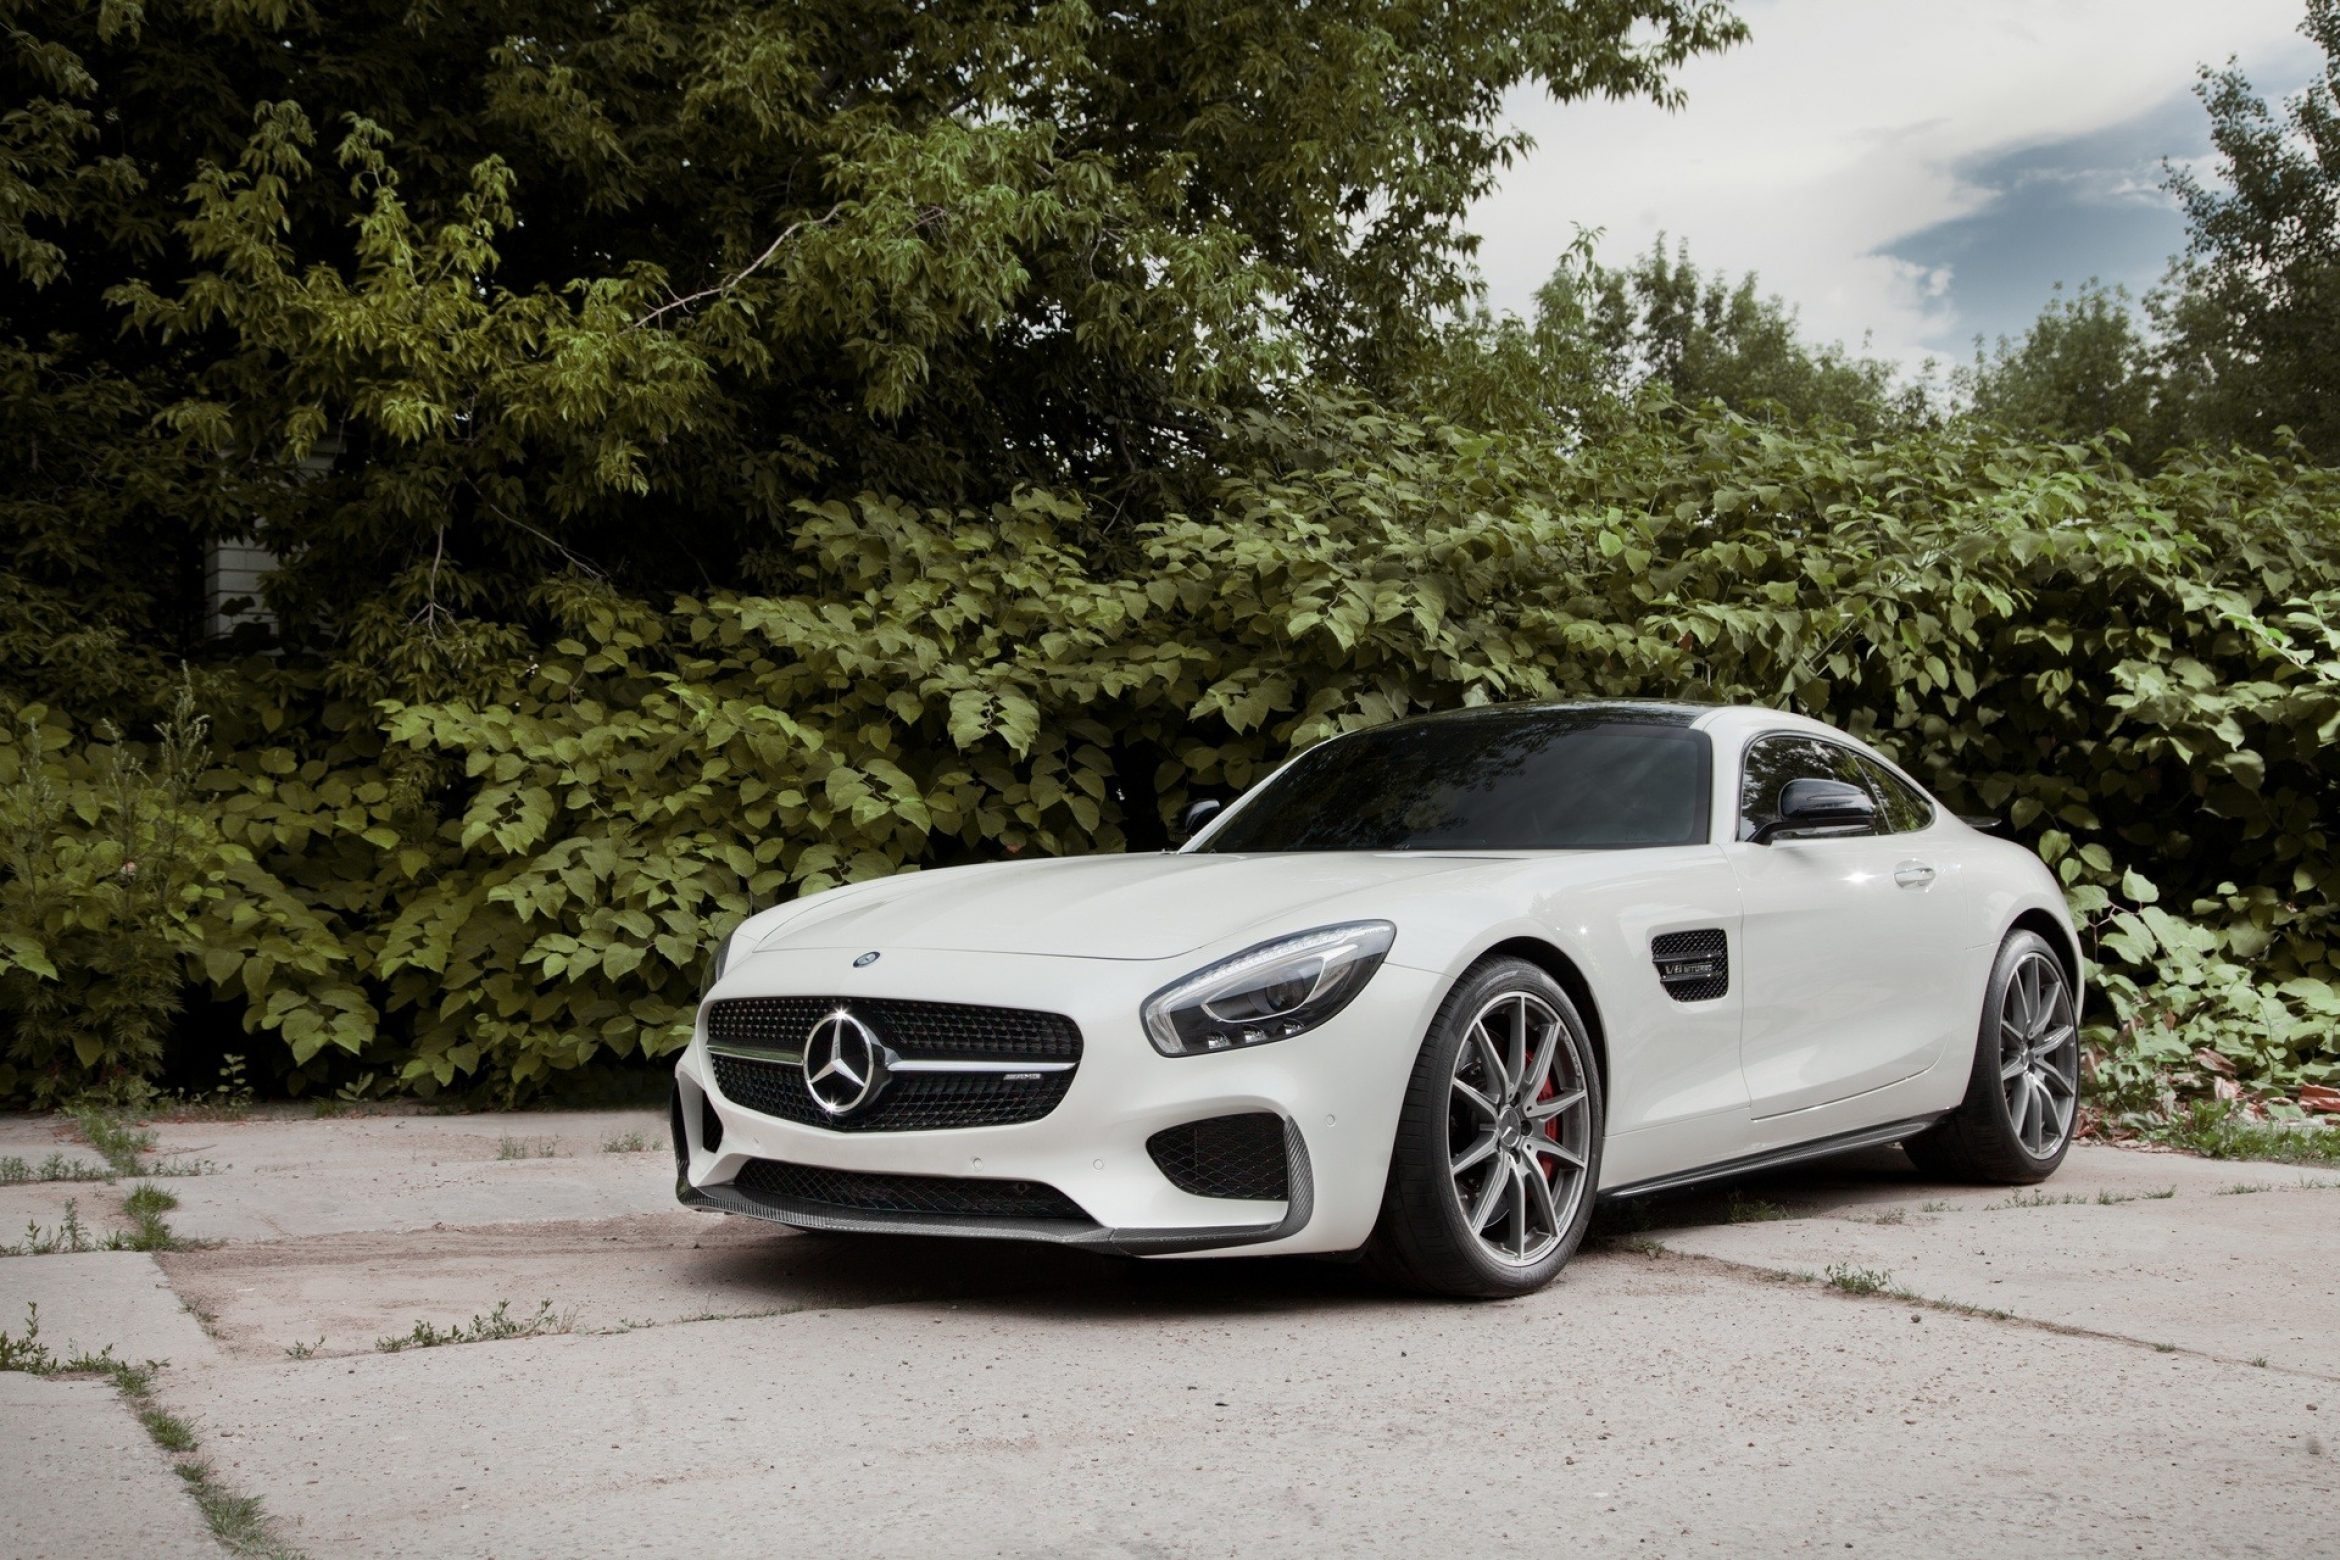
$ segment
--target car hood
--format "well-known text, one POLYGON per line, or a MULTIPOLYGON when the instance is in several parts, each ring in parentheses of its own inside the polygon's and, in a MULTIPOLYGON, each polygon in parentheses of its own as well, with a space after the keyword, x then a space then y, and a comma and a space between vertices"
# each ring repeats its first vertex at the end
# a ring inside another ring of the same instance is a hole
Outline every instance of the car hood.
MULTIPOLYGON (((915 872, 819 894, 772 912, 772 925, 749 929, 748 946, 759 952, 783 949, 914 949, 1140 960, 1166 959, 1257 926, 1293 916, 1313 903, 1338 901, 1382 887, 1403 893, 1432 878, 1487 867, 1490 858, 1412 853, 1311 853, 1282 855, 1160 854, 1059 858, 915 872)), ((1331 919, 1358 912, 1341 905, 1331 919)))

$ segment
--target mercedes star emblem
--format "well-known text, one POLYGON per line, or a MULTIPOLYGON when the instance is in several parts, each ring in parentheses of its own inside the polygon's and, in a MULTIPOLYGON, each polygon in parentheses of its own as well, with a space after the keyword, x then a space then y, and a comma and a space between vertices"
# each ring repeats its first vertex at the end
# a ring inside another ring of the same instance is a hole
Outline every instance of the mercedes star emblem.
POLYGON ((866 1104, 884 1080, 883 1051, 871 1029, 841 1007, 818 1022, 808 1034, 801 1065, 807 1089, 814 1102, 827 1114, 842 1118, 866 1104))

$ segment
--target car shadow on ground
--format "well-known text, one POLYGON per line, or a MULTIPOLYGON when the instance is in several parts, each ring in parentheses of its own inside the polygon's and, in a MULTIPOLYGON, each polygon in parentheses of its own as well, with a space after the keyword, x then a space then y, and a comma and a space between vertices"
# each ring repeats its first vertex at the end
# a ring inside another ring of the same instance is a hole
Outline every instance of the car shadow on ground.
MULTIPOLYGON (((729 1291, 766 1293, 777 1310, 945 1301, 979 1303, 989 1309, 1108 1320, 1301 1313, 1408 1300, 1352 1259, 1311 1257, 1207 1258, 1143 1261, 1068 1247, 908 1236, 840 1235, 773 1229, 738 1220, 724 1234, 755 1233, 708 1243, 698 1262, 703 1277, 729 1291)), ((1608 1201, 1598 1207, 1579 1261, 1602 1261, 1635 1235, 1757 1219, 1814 1215, 1907 1199, 1932 1187, 1897 1149, 1867 1150, 1675 1192, 1608 1201)))

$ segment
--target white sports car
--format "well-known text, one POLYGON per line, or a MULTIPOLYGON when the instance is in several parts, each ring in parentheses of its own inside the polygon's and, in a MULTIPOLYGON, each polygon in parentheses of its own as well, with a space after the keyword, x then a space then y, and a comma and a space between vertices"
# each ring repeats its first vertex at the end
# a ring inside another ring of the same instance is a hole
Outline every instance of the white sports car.
POLYGON ((1399 1284, 1455 1295, 1515 1295, 1547 1283, 1580 1243, 1595 1201, 1895 1141, 1926 1169, 1957 1177, 2031 1183, 2054 1171, 2072 1137, 2078 1086, 2079 946, 2055 879, 2031 853, 1968 826, 1872 749, 1819 722, 1759 708, 1575 703, 1483 707, 1397 722, 1313 746, 1219 812, 1177 853, 1035 860, 916 872, 819 893, 750 917, 715 955, 694 1038, 678 1066, 673 1125, 682 1202, 806 1228, 1043 1240, 1141 1255, 1357 1252, 1399 1284))

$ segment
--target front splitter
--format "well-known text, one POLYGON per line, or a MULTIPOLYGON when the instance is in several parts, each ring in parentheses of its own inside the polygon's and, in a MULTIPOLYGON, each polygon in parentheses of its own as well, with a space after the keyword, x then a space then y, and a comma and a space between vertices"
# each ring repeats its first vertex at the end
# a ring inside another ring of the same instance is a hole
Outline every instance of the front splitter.
POLYGON ((683 1173, 677 1177, 677 1199, 684 1207, 741 1215, 793 1227, 838 1232, 1007 1240, 1086 1248, 1132 1256, 1155 1256, 1234 1249, 1269 1243, 1298 1234, 1307 1224, 1313 1210, 1313 1181, 1306 1146, 1296 1126, 1285 1121, 1289 1197, 1283 1218, 1267 1224, 1157 1228, 1110 1227, 1087 1221, 1006 1219, 849 1209, 791 1198, 756 1196, 741 1192, 731 1183, 696 1188, 683 1173))

